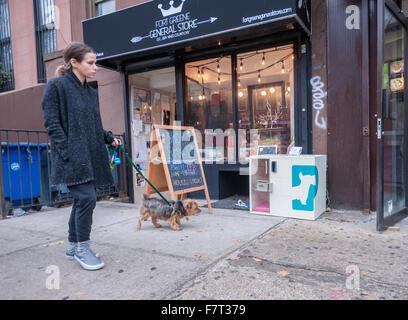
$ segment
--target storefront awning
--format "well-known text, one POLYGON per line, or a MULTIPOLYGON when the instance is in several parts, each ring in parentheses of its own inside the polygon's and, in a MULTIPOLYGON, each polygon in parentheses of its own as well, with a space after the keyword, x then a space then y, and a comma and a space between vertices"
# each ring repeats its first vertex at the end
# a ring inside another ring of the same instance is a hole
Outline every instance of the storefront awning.
POLYGON ((170 48, 174 49, 183 48, 188 43, 200 41, 206 38, 284 20, 297 23, 308 33, 310 33, 310 1, 306 0, 173 0, 153 0, 105 15, 83 21, 84 42, 94 48, 99 64, 115 68, 136 54, 161 49, 164 53, 170 48))

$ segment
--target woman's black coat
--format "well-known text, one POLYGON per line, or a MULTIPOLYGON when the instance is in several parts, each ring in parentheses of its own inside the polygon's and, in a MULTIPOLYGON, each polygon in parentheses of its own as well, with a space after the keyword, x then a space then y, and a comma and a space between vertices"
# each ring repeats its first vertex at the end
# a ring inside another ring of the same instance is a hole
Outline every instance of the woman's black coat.
POLYGON ((105 144, 111 144, 114 139, 112 132, 103 130, 99 108, 98 94, 96 90, 89 86, 86 81, 82 84, 71 69, 65 75, 50 80, 47 85, 42 100, 42 107, 45 120, 44 124, 51 141, 51 186, 63 184, 70 186, 93 181, 96 187, 112 185, 113 179, 110 171, 108 153, 105 144))

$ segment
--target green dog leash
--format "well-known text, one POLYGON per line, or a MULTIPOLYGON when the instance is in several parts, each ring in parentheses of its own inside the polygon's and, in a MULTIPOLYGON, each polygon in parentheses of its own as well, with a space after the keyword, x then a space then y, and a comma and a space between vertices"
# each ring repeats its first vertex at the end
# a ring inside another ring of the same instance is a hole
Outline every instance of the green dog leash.
MULTIPOLYGON (((173 207, 173 205, 160 193, 152 183, 148 180, 134 163, 131 159, 127 152, 124 149, 120 140, 118 139, 119 140, 119 144, 117 148, 122 151, 128 161, 136 170, 143 178, 143 179, 149 183, 149 184, 162 199, 171 207, 173 207)), ((115 147, 110 147, 113 148, 115 147)))

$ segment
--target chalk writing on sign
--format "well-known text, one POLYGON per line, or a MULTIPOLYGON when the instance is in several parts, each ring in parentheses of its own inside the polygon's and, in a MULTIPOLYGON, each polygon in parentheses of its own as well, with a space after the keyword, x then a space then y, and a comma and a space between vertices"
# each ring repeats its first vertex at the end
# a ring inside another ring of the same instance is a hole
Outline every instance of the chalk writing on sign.
POLYGON ((204 181, 199 160, 198 159, 198 153, 195 146, 193 133, 189 130, 167 129, 161 128, 159 129, 166 160, 166 164, 169 171, 171 181, 174 191, 186 190, 199 187, 204 185, 204 181))

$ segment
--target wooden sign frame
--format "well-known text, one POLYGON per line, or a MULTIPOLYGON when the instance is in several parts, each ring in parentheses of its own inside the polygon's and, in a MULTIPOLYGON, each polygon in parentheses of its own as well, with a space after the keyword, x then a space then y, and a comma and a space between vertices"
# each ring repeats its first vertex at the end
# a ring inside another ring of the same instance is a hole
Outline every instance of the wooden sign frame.
MULTIPOLYGON (((177 201, 176 197, 180 196, 180 199, 184 199, 186 193, 202 190, 204 191, 209 211, 212 215, 213 211, 211 205, 208 189, 202 164, 202 160, 200 155, 194 127, 178 126, 154 125, 151 134, 150 140, 151 142, 149 159, 148 174, 147 179, 156 187, 159 192, 169 191, 172 200, 177 201), (167 165, 168 164, 162 141, 160 134, 160 129, 170 130, 191 131, 193 137, 195 149, 203 180, 203 185, 183 190, 174 191, 171 178, 170 171, 167 165), (156 149, 157 152, 151 152, 156 149)), ((156 193, 154 189, 148 184, 146 186, 146 194, 149 198, 151 194, 156 193)))

